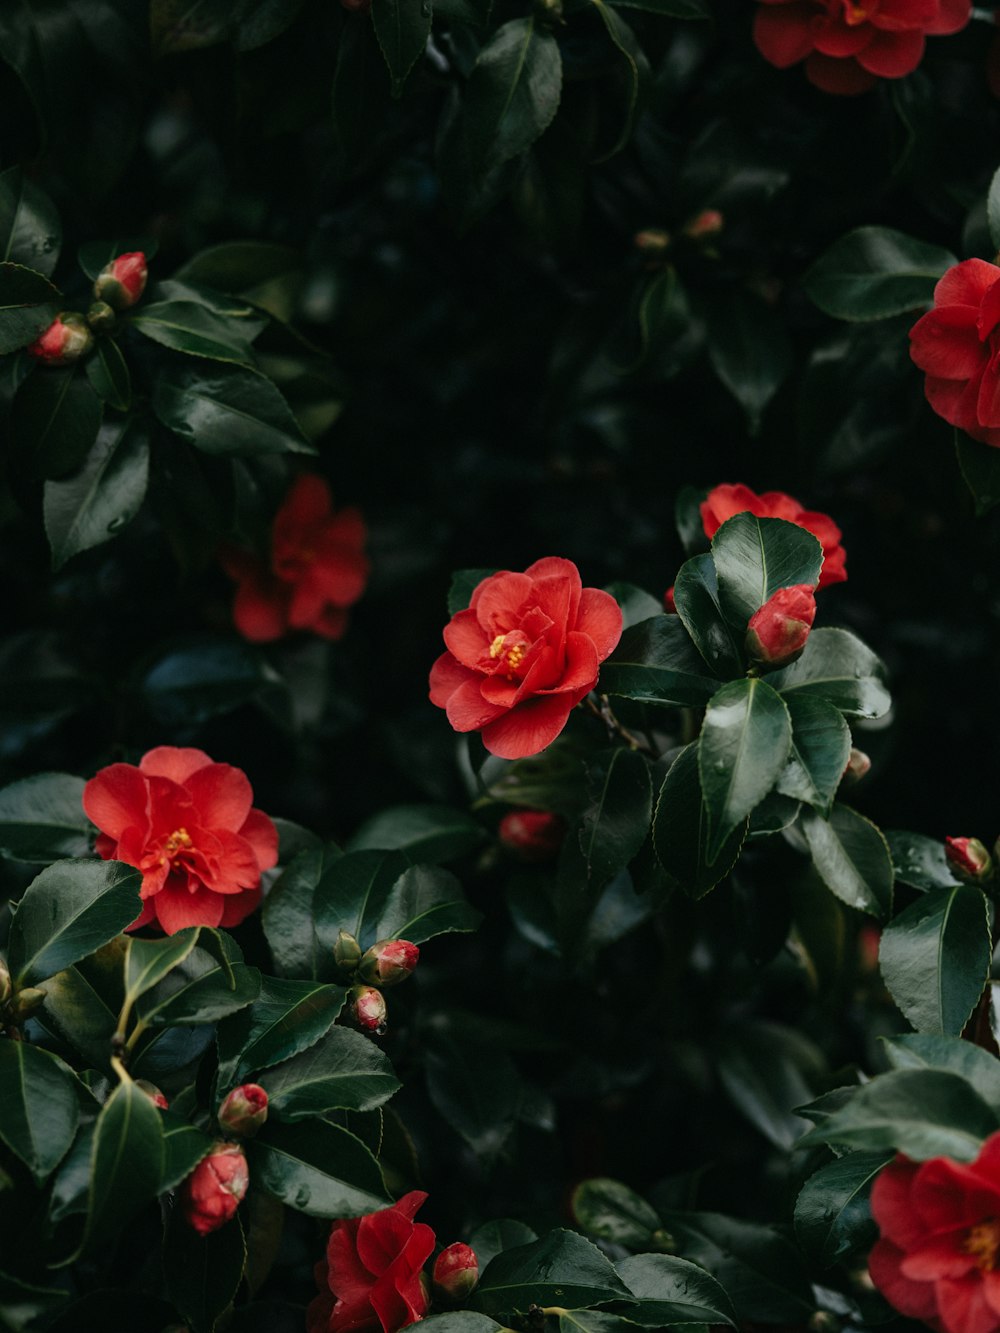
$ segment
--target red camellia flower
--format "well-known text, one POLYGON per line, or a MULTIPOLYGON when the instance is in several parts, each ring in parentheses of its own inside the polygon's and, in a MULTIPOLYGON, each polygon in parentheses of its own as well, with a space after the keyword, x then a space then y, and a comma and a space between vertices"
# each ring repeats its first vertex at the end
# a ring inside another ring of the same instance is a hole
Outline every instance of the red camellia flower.
POLYGON ((550 556, 534 563, 523 573, 501 571, 481 581, 474 590, 469 608, 454 615, 443 633, 448 650, 435 663, 430 676, 430 702, 447 710, 449 722, 459 732, 481 731, 483 743, 490 752, 508 760, 536 754, 560 735, 572 709, 597 683, 599 664, 613 651, 622 633, 622 613, 612 596, 598 589, 582 588, 579 572, 570 560, 550 556))
POLYGON ((310 474, 297 478, 277 513, 272 526, 270 568, 248 552, 226 547, 220 554, 224 570, 238 582, 233 615, 237 630, 252 643, 278 639, 291 630, 303 629, 329 639, 340 639, 347 626, 347 608, 360 598, 368 577, 369 563, 363 552, 367 532, 360 512, 352 508, 334 513, 329 485, 321 476, 310 474))
POLYGON ((741 512, 749 512, 755 516, 783 519, 806 529, 820 541, 824 557, 818 588, 847 580, 845 565, 847 555, 840 543, 842 532, 826 514, 805 510, 799 501, 785 493, 773 491, 759 495, 743 484, 722 484, 712 489, 700 506, 705 535, 710 538, 726 520, 741 512))
POLYGON ((153 923, 170 935, 187 926, 232 926, 243 920, 259 904, 261 873, 277 863, 278 834, 270 818, 252 806, 252 788, 244 772, 213 760, 199 749, 160 746, 146 753, 138 766, 118 762, 102 769, 84 786, 83 809, 100 831, 95 848, 103 858, 121 860, 142 870, 142 910, 129 929, 153 923))
POLYGON ((871 1278, 890 1304, 908 1317, 923 1321, 941 1333, 995 1333, 1000 1324, 1000 1131, 987 1138, 974 1162, 964 1165, 942 1156, 918 1164, 900 1155, 879 1173, 872 1190, 871 1210, 882 1235, 869 1256, 871 1278))
POLYGON ((102 300, 118 311, 128 309, 139 301, 145 289, 148 273, 146 257, 143 252, 130 252, 118 256, 102 269, 94 283, 94 294, 97 299, 102 300))
POLYGON ((764 59, 783 69, 804 60, 807 79, 824 92, 847 95, 859 94, 873 87, 878 78, 898 79, 912 72, 923 58, 926 35, 951 35, 965 26, 971 17, 971 0, 763 0, 754 20, 753 39, 764 59))
POLYGON ((912 361, 926 373, 925 396, 936 413, 974 439, 1000 447, 1000 267, 979 259, 968 259, 950 268, 934 287, 934 308, 921 317, 910 331, 912 361))
POLYGON ((980 840, 972 837, 945 837, 945 852, 948 863, 960 877, 973 882, 979 882, 991 877, 993 870, 992 859, 988 850, 980 840))
POLYGON ((191 1227, 203 1235, 218 1229, 233 1217, 248 1188, 249 1176, 246 1158, 236 1145, 219 1143, 198 1164, 181 1188, 181 1203, 185 1219, 191 1227))
POLYGON ((428 1309, 428 1297, 422 1281, 422 1269, 435 1247, 435 1234, 429 1226, 412 1220, 428 1196, 423 1192, 413 1190, 389 1208, 359 1218, 334 1221, 327 1247, 326 1259, 315 1268, 320 1293, 307 1308, 306 1333, 379 1333, 392 1333, 421 1319, 428 1309))
POLYGON ((528 809, 511 810, 502 817, 497 830, 500 843, 517 858, 524 861, 542 863, 553 859, 560 849, 566 833, 566 824, 562 817, 552 812, 528 809))
POLYGON ((802 584, 778 589, 749 620, 746 638, 746 648, 749 656, 756 661, 775 667, 785 665, 800 654, 805 645, 816 614, 815 596, 811 585, 802 584))

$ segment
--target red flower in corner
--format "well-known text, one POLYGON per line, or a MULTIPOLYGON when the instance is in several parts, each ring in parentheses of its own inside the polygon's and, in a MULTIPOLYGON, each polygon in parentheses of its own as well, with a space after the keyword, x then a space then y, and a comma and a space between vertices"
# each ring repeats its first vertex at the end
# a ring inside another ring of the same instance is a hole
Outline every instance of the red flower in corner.
POLYGON ((428 1196, 424 1192, 412 1191, 388 1208, 359 1218, 334 1221, 327 1247, 325 1262, 321 1261, 315 1271, 320 1293, 308 1307, 306 1321, 307 1333, 392 1333, 421 1319, 428 1310, 428 1299, 421 1270, 435 1248, 435 1232, 427 1225, 412 1220, 428 1196))
POLYGON ((869 1267, 873 1282, 892 1306, 908 1317, 924 1321, 940 1333, 995 1333, 1000 1324, 1000 1131, 986 1139, 975 1161, 964 1165, 942 1156, 918 1164, 900 1155, 880 1172, 872 1189, 871 1210, 882 1235, 870 1254, 869 1267))
POLYGON ((485 747, 500 758, 517 759, 536 754, 552 742, 564 728, 571 710, 597 683, 599 664, 613 651, 622 633, 622 612, 613 597, 597 588, 582 588, 579 572, 570 560, 550 556, 534 563, 523 573, 501 571, 481 581, 474 590, 469 608, 454 615, 443 633, 448 650, 435 662, 430 675, 430 702, 447 710, 449 722, 459 732, 481 731, 485 747))
POLYGON ((259 905, 261 873, 277 863, 278 835, 271 818, 252 806, 252 788, 244 772, 232 766, 215 762, 199 749, 162 746, 145 753, 138 766, 118 762, 100 770, 85 786, 82 807, 100 831, 95 848, 103 858, 121 860, 142 870, 142 911, 128 929, 154 923, 169 935, 189 926, 227 927, 238 924, 259 905))
POLYGON ((297 478, 276 515, 272 527, 269 568, 249 552, 226 547, 220 554, 224 570, 238 582, 233 615, 237 630, 251 642, 266 642, 278 639, 291 630, 303 629, 329 639, 340 639, 347 626, 347 608, 360 598, 368 578, 369 562, 363 552, 366 536, 365 522, 357 509, 349 508, 334 513, 330 489, 324 478, 311 473, 297 478))
POLYGON ((842 532, 830 517, 819 512, 806 511, 798 500, 782 492, 767 492, 759 496, 746 485, 723 484, 711 489, 700 507, 705 535, 710 538, 726 520, 741 512, 748 512, 758 517, 778 518, 794 523, 812 533, 821 543, 824 558, 818 588, 846 580, 846 554, 840 542, 842 532))
POLYGON ((859 94, 873 87, 879 78, 896 79, 911 73, 923 58, 926 35, 947 35, 957 32, 971 20, 971 0, 763 0, 755 16, 753 34, 757 48, 767 61, 782 69, 804 61, 807 78, 824 92, 845 95, 859 94))

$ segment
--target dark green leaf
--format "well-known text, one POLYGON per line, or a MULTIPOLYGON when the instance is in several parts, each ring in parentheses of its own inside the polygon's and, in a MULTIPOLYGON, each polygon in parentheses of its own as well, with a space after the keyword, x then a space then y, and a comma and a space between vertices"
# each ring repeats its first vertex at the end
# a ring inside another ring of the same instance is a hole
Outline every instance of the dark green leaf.
POLYGON ((433 1333, 491 1333, 503 1327, 488 1316, 465 1310, 457 1310, 431 1316, 421 1321, 425 1326, 429 1326, 433 1333))
POLYGON ((304 1051, 262 1073, 259 1080, 269 1095, 269 1112, 280 1120, 297 1121, 339 1109, 368 1111, 380 1106, 401 1087, 387 1058, 370 1039, 343 1027, 333 1026, 324 1037, 304 1051))
POLYGON ((736 1323, 736 1316, 729 1298, 720 1284, 701 1267, 682 1258, 647 1253, 630 1256, 617 1264, 618 1273, 639 1304, 628 1309, 628 1321, 653 1328, 672 1327, 691 1324, 715 1325, 736 1323))
POLYGON ((96 1124, 91 1163, 91 1178, 87 1226, 83 1249, 92 1254, 98 1253, 126 1228, 134 1216, 157 1196, 162 1176, 164 1154, 160 1112, 144 1092, 129 1079, 117 1087, 102 1108, 96 1124))
POLYGON ((372 940, 369 940, 370 919, 366 912, 358 920, 359 932, 350 931, 365 948, 376 939, 404 939, 417 945, 439 934, 456 931, 465 932, 476 930, 482 919, 481 914, 465 900, 459 881, 449 871, 433 866, 418 865, 407 868, 396 880, 380 905, 374 899, 368 904, 373 914, 377 911, 372 940))
POLYGON ((463 811, 441 805, 401 805, 393 806, 370 817, 348 842, 348 851, 402 849, 414 860, 434 863, 456 859, 475 850, 484 840, 484 830, 474 819, 463 811))
POLYGON ((1000 250, 1000 169, 992 177, 987 196, 987 216, 991 242, 996 250, 1000 250))
POLYGON ((623 616, 623 628, 627 629, 650 618, 663 614, 663 603, 647 592, 628 582, 617 581, 608 585, 604 589, 618 602, 623 616))
POLYGON ((571 1207, 575 1220, 584 1231, 603 1240, 635 1249, 648 1249, 655 1245, 654 1234, 663 1229, 659 1216, 643 1198, 621 1182, 607 1178, 592 1178, 579 1183, 572 1196, 571 1207))
POLYGON ((558 108, 561 93, 562 67, 558 46, 552 34, 533 17, 513 19, 499 27, 478 55, 464 94, 462 117, 465 148, 473 168, 499 165, 525 151, 550 124, 558 108))
POLYGON ((681 568, 674 585, 674 601, 677 612, 702 657, 714 674, 725 679, 743 675, 746 669, 741 634, 734 634, 724 616, 719 602, 718 585, 715 563, 710 552, 691 557, 681 568))
POLYGON ((982 517, 991 511, 1000 501, 1000 454, 995 447, 973 439, 956 430, 955 435, 956 449, 960 470, 975 503, 976 517, 982 517))
POLYGON ((769 675, 769 683, 785 697, 807 695, 826 699, 848 717, 877 718, 887 712, 891 702, 885 683, 885 667, 877 656, 850 632, 842 629, 820 628, 811 632, 801 657, 791 665, 769 675))
POLYGON ((142 995, 158 983, 189 956, 198 942, 201 927, 188 927, 166 938, 148 939, 129 937, 126 943, 125 966, 125 998, 130 1007, 142 995))
POLYGON ((214 312, 202 304, 192 300, 168 300, 141 306, 131 317, 130 323, 147 337, 161 345, 186 355, 245 365, 253 363, 247 334, 253 332, 255 325, 245 329, 238 319, 225 317, 214 312))
POLYGON ((378 1163, 359 1138, 341 1127, 321 1120, 311 1120, 300 1124, 266 1124, 257 1139, 247 1145, 252 1180, 293 1209, 321 1218, 358 1216, 377 1209, 389 1202, 378 1163))
POLYGON ((328 1031, 340 1012, 346 996, 346 987, 305 981, 286 980, 264 976, 261 980, 260 994, 253 1004, 220 1022, 217 1035, 219 1054, 218 1086, 224 1091, 243 1082, 250 1076, 290 1058, 309 1048, 328 1031))
POLYGON ((293 312, 294 302, 302 282, 302 259, 297 251, 287 246, 255 241, 234 241, 213 246, 201 251, 183 265, 174 275, 176 281, 198 284, 240 297, 277 318, 287 321, 293 312))
POLYGON ((712 538, 712 553, 718 577, 719 602, 724 615, 738 635, 744 633, 750 617, 780 588, 803 584, 814 586, 818 583, 823 557, 820 542, 801 526, 778 519, 762 518, 743 512, 724 522, 712 538))
POLYGON ((480 1157, 493 1158, 500 1152, 514 1127, 522 1097, 522 1083, 516 1067, 503 1050, 486 1046, 479 1040, 436 1034, 425 1058, 428 1090, 432 1104, 480 1157))
POLYGON ((937 1068, 957 1074, 968 1082, 988 1106, 1000 1116, 1000 1062, 993 1055, 968 1041, 953 1038, 919 1034, 906 1034, 884 1039, 885 1053, 890 1065, 897 1069, 937 1068))
POLYGON ((662 785, 654 814, 652 834, 656 855, 666 874, 691 898, 701 898, 727 874, 738 857, 746 832, 745 826, 736 828, 713 861, 707 859, 709 817, 700 783, 697 742, 684 749, 674 761, 662 785))
POLYGON ((835 803, 828 820, 811 810, 802 810, 800 825, 817 871, 830 890, 847 905, 884 919, 891 913, 893 890, 893 874, 891 858, 884 838, 876 826, 847 806, 835 803))
POLYGON ((611 42, 621 56, 622 79, 622 124, 617 139, 609 149, 601 153, 597 160, 604 161, 620 152, 630 140, 640 108, 642 99, 650 74, 649 63, 630 26, 611 8, 601 0, 590 0, 597 9, 611 42))
POLYGON ((12 783, 0 791, 0 849, 6 855, 22 861, 47 864, 62 858, 85 856, 90 850, 90 825, 82 809, 83 778, 61 773, 43 773, 12 783))
POLYGON ((890 851, 896 880, 915 888, 923 890, 952 887, 962 882, 954 874, 946 858, 944 841, 926 836, 893 829, 884 833, 890 851))
POLYGON ((877 1236, 877 1230, 871 1218, 868 1199, 873 1179, 892 1157, 891 1153, 877 1151, 852 1153, 827 1165, 811 1176, 798 1195, 794 1216, 796 1236, 803 1249, 823 1267, 828 1267, 856 1253, 868 1251, 877 1236))
POLYGON ((792 724, 792 746, 787 766, 777 782, 776 790, 780 793, 811 805, 822 815, 828 816, 848 761, 851 745, 851 733, 840 712, 826 700, 805 694, 790 694, 786 701, 792 724))
POLYGON ((705 674, 705 666, 678 616, 658 615, 627 628, 614 651, 601 667, 599 687, 602 692, 642 701, 666 703, 687 707, 702 707, 716 691, 717 681, 705 674))
POLYGON ((163 1154, 163 1172, 159 1188, 160 1193, 175 1189, 191 1172, 201 1159, 208 1154, 213 1145, 213 1139, 201 1129, 169 1111, 163 1111, 162 1116, 163 1154))
POLYGON ((988 980, 992 950, 986 899, 980 889, 971 885, 961 885, 929 891, 886 925, 881 934, 879 960, 883 979, 900 1011, 920 1033, 960 1036, 988 980))
POLYGON ((96 280, 102 270, 116 258, 123 254, 138 252, 143 253, 148 261, 154 258, 158 250, 158 242, 150 235, 136 235, 128 237, 87 242, 80 247, 77 254, 78 263, 85 274, 92 281, 96 280))
POLYGON ((803 1074, 802 1067, 813 1054, 805 1040, 794 1030, 770 1023, 745 1021, 731 1024, 719 1040, 715 1062, 722 1083, 732 1101, 765 1138, 780 1149, 788 1151, 807 1126, 792 1110, 811 1097, 811 1089, 803 1074))
POLYGON ((18 984, 33 985, 81 960, 118 934, 138 915, 141 905, 138 893, 141 877, 139 870, 122 863, 79 859, 61 861, 43 870, 25 891, 11 925, 8 960, 11 972, 18 984))
POLYGON ((745 411, 751 436, 758 433, 763 412, 791 370, 793 357, 785 323, 778 313, 759 296, 748 292, 730 293, 725 302, 710 309, 707 327, 707 342, 709 358, 718 377, 745 411))
POLYGON ((95 392, 109 406, 118 411, 127 411, 131 404, 131 381, 128 367, 116 342, 108 337, 100 337, 92 354, 84 363, 85 372, 95 392))
POLYGON ((198 370, 171 367, 158 375, 153 392, 153 409, 164 426, 208 454, 247 456, 277 453, 315 453, 313 447, 307 442, 280 391, 265 377, 249 369, 213 367, 210 376, 198 370))
POLYGON ((377 926, 394 886, 409 866, 408 858, 401 851, 363 851, 347 853, 326 865, 316 886, 313 904, 314 923, 317 937, 323 947, 331 950, 341 929, 354 936, 364 950, 378 939, 377 926))
POLYGON ((228 936, 221 936, 227 957, 225 964, 210 954, 204 940, 188 957, 150 990, 141 995, 136 1006, 136 1013, 147 1027, 211 1023, 250 1004, 259 996, 260 975, 256 968, 246 966, 236 945, 228 936))
POLYGON ((607 1258, 593 1245, 577 1234, 566 1230, 554 1230, 536 1241, 503 1251, 488 1265, 470 1302, 477 1310, 495 1317, 508 1317, 516 1312, 526 1313, 530 1305, 559 1305, 565 1309, 579 1309, 615 1299, 629 1299, 629 1292, 607 1258))
POLYGON ((948 251, 890 228, 867 226, 853 231, 840 238, 810 267, 803 280, 806 293, 822 311, 837 318, 852 320, 873 320, 913 310, 931 302, 936 281, 958 260, 948 251))
POLYGON ((635 8, 656 14, 684 19, 709 19, 712 15, 710 0, 609 0, 609 2, 623 7, 635 8))
POLYGON ((346 22, 339 42, 333 81, 333 121, 337 139, 349 166, 353 166, 369 152, 389 106, 389 82, 384 61, 368 16, 358 13, 346 22))
POLYGON ((265 899, 262 912, 262 924, 277 970, 282 976, 301 977, 319 981, 330 981, 336 977, 331 949, 319 943, 314 928, 313 902, 318 886, 323 883, 332 863, 343 855, 333 843, 319 849, 302 852, 294 858, 265 899))
POLYGON ((408 74, 425 49, 430 34, 432 9, 431 0, 372 0, 371 15, 377 39, 391 76, 394 96, 398 97, 408 74))
POLYGON ((197 725, 254 701, 267 708, 270 717, 279 718, 288 704, 288 685, 257 646, 221 636, 217 638, 200 638, 184 646, 179 646, 159 659, 143 676, 140 687, 144 701, 155 719, 170 726, 197 725))
POLYGON ((117 1017, 103 997, 77 967, 69 967, 44 980, 45 998, 40 1016, 45 1027, 69 1043, 90 1067, 106 1072, 112 1051, 111 1039, 117 1025, 117 1017))
POLYGON ((0 354, 10 353, 29 344, 51 324, 60 310, 61 293, 42 273, 16 263, 2 262, 0 266, 0 354))
POLYGON ((32 478, 59 478, 83 466, 97 438, 103 414, 103 404, 86 377, 71 367, 59 369, 40 367, 21 385, 14 400, 11 418, 12 444, 19 469, 32 478))
POLYGON ((213 1333, 219 1318, 232 1303, 243 1276, 247 1253, 242 1227, 238 1217, 206 1235, 201 1235, 192 1228, 179 1208, 175 1208, 166 1225, 163 1241, 163 1269, 169 1298, 192 1333, 213 1333))
POLYGON ((499 1219, 483 1224, 475 1230, 469 1238, 469 1244, 476 1254, 479 1261, 480 1271, 484 1271, 493 1258, 504 1250, 524 1245, 537 1239, 536 1233, 523 1222, 513 1219, 499 1219))
POLYGON ((37 1183, 41 1184, 56 1167, 72 1143, 79 1120, 79 1106, 74 1078, 68 1067, 55 1056, 22 1040, 0 1040, 0 1137, 7 1146, 28 1168, 37 1183))
POLYGON ((17 263, 50 278, 58 259, 62 236, 58 212, 48 195, 36 184, 26 177, 21 166, 13 166, 0 174, 0 261, 17 263))
POLYGON ((447 601, 448 615, 452 616, 469 607, 472 595, 479 583, 497 573, 495 569, 466 569, 457 571, 452 575, 447 601))
POLYGON ((619 747, 598 757, 588 767, 588 778, 592 802, 583 814, 579 840, 589 882, 604 885, 627 865, 640 849, 649 831, 652 808, 652 793, 648 763, 639 752, 619 747))

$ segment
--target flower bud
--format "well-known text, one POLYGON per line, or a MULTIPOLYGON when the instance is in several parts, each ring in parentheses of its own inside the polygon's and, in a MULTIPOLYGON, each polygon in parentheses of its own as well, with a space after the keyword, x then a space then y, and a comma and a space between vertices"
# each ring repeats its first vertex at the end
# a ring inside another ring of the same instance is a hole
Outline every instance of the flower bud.
POLYGON ((46 991, 41 988, 29 987, 18 990, 9 1003, 8 1010, 12 1020, 16 1024, 20 1024, 25 1021, 40 1008, 46 997, 46 991))
POLYGON ((235 1088, 226 1096, 221 1105, 217 1116, 220 1127, 226 1133, 242 1138, 249 1138, 256 1134, 267 1119, 268 1109, 268 1095, 265 1089, 256 1084, 248 1083, 235 1088))
POLYGON ((167 1110, 169 1107, 169 1102, 161 1090, 154 1084, 144 1079, 136 1079, 135 1086, 143 1092, 152 1101, 154 1105, 160 1109, 167 1110))
POLYGON ((677 614, 674 594, 675 592, 675 585, 671 585, 666 591, 664 595, 664 604, 665 612, 669 614, 677 614))
POLYGON ((362 951, 355 937, 341 928, 333 947, 333 954, 336 965, 345 972, 353 972, 356 968, 361 959, 362 951))
POLYGON ((91 350, 93 343, 93 334, 82 317, 74 312, 62 312, 52 323, 26 350, 44 365, 61 366, 75 362, 91 350))
POLYGON ((349 992, 350 1011, 356 1023, 361 1029, 374 1035, 382 1035, 386 1029, 387 1010, 384 998, 380 991, 368 985, 355 985, 349 992))
POLYGON ((554 859, 565 837, 565 823, 559 815, 546 811, 524 809, 511 811, 502 818, 498 828, 498 837, 502 845, 520 860, 530 863, 541 863, 554 859))
POLYGON ((115 326, 117 322, 116 311, 105 301, 94 301, 87 311, 87 321, 91 328, 98 332, 110 332, 115 326))
POLYGON ((648 257, 656 257, 662 255, 670 248, 670 237, 668 232, 662 229, 644 229, 635 234, 633 240, 634 247, 644 255, 648 257))
POLYGON ((810 585, 801 584, 778 589, 751 618, 748 624, 745 645, 747 653, 754 661, 775 668, 788 664, 800 655, 804 647, 816 614, 814 591, 810 585))
POLYGON ((93 291, 96 299, 106 303, 115 310, 120 311, 134 306, 141 297, 145 288, 148 274, 146 258, 144 252, 132 252, 120 255, 103 268, 95 281, 93 291))
POLYGON ((989 879, 993 873, 993 862, 989 852, 979 839, 965 837, 945 837, 945 852, 948 863, 959 878, 974 883, 981 883, 989 879))
POLYGON ((463 1301, 470 1295, 478 1283, 479 1267, 476 1255, 469 1245, 456 1241, 441 1251, 433 1266, 433 1283, 439 1294, 443 1294, 455 1301, 463 1301))
POLYGON ((721 233, 724 227, 724 217, 717 209, 707 209, 702 211, 689 220, 684 227, 684 233, 688 238, 698 241, 711 238, 721 233))
POLYGON ((181 1204, 185 1219, 192 1228, 204 1235, 216 1230, 232 1218, 247 1191, 249 1180, 247 1161, 240 1148, 234 1144, 216 1143, 181 1186, 181 1204))
POLYGON ((12 988, 10 974, 6 965, 2 959, 0 959, 0 1006, 4 1005, 10 997, 12 988))
POLYGON ((402 940, 386 940, 377 942, 368 949, 362 958, 358 970, 363 979, 368 983, 382 987, 392 986, 406 980, 414 970, 419 959, 419 948, 410 942, 402 940))
POLYGON ((841 780, 851 783, 856 783, 865 777, 871 769, 871 760, 867 754, 855 747, 851 747, 848 760, 841 780))
POLYGON ((867 923, 860 928, 857 939, 858 966, 861 975, 873 975, 878 971, 881 928, 867 923))

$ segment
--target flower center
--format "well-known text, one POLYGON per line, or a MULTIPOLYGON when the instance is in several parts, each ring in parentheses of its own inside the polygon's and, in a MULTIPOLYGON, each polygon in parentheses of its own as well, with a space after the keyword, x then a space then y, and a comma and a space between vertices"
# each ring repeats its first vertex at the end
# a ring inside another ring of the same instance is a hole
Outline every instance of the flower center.
POLYGON ((168 837, 164 845, 164 854, 171 859, 179 853, 192 848, 192 839, 185 827, 181 826, 168 837))
POLYGON ((856 26, 867 21, 876 6, 871 0, 844 0, 844 20, 848 26, 856 26))
POLYGON ((516 673, 527 651, 527 645, 519 643, 514 644, 509 647, 505 646, 508 635, 500 634, 495 637, 490 646, 489 652, 491 659, 505 659, 507 680, 513 681, 516 673))
POLYGON ((1000 1219, 991 1218, 970 1228, 963 1241, 963 1249, 973 1256, 979 1269, 984 1272, 991 1272, 996 1267, 998 1255, 1000 1251, 1000 1219))

